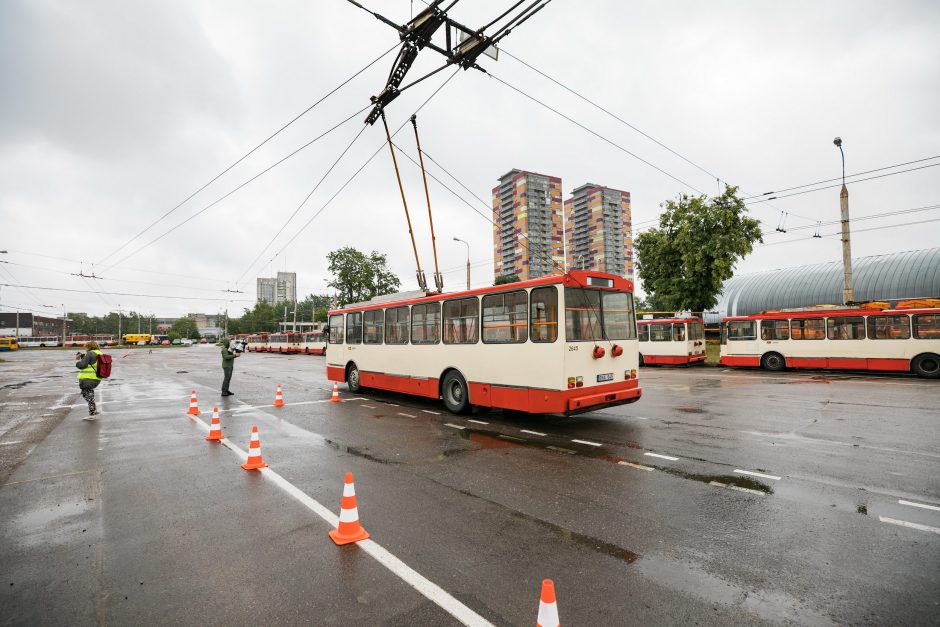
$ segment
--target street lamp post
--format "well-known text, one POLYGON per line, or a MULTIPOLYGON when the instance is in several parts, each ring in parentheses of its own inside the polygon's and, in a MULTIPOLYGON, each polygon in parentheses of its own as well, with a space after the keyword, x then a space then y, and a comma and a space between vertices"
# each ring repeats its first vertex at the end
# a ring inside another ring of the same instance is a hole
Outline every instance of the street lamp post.
POLYGON ((459 238, 455 237, 452 240, 464 243, 466 245, 467 249, 466 277, 466 286, 468 291, 470 288, 470 254, 469 243, 459 238))
POLYGON ((66 336, 66 328, 67 314, 65 304, 61 304, 63 311, 62 335, 62 345, 65 346, 66 336))
POLYGON ((834 145, 839 148, 842 159, 842 186, 840 192, 840 202, 842 237, 842 246, 844 273, 843 305, 855 302, 855 297, 852 279, 852 264, 849 219, 849 197, 845 182, 845 166, 844 153, 842 147, 842 141, 840 137, 836 137, 833 141, 834 145))

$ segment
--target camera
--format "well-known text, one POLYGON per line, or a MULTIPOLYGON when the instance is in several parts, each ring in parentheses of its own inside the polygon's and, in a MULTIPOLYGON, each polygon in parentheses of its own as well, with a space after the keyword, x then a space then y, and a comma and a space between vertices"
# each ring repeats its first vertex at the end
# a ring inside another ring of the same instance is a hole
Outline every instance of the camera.
POLYGON ((245 342, 240 340, 235 340, 230 342, 228 349, 230 354, 239 354, 245 352, 245 342))

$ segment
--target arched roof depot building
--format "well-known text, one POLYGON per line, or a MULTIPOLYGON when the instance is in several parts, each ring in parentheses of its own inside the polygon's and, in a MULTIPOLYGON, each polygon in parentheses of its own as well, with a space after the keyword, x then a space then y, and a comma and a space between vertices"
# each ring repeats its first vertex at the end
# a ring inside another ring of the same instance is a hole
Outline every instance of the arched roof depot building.
MULTIPOLYGON (((704 315, 707 324, 716 324, 725 316, 747 315, 769 310, 806 307, 816 305, 842 303, 843 269, 841 261, 824 263, 734 276, 725 283, 716 308, 704 315)), ((916 298, 940 297, 940 247, 892 254, 857 258, 853 260, 853 285, 857 301, 894 300, 916 298)))

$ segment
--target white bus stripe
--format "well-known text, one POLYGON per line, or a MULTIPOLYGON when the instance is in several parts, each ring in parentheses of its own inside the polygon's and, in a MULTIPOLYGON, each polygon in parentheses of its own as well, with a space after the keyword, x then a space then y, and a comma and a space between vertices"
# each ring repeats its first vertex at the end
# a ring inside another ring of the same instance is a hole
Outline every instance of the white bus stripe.
MULTIPOLYGON (((440 587, 421 575, 373 540, 367 539, 357 543, 359 547, 421 594, 449 613, 464 625, 475 627, 492 627, 492 624, 463 604, 440 587)), ((338 527, 339 517, 308 495, 303 492, 269 467, 260 470, 263 476, 270 480, 333 527, 338 527)), ((226 439, 221 442, 244 461, 247 457, 247 453, 226 439)), ((204 431, 209 432, 209 425, 197 417, 191 417, 204 431)))
POLYGON ((740 469, 736 469, 732 472, 736 473, 753 476, 767 479, 776 480, 780 480, 781 476, 777 476, 766 474, 750 471, 740 469))

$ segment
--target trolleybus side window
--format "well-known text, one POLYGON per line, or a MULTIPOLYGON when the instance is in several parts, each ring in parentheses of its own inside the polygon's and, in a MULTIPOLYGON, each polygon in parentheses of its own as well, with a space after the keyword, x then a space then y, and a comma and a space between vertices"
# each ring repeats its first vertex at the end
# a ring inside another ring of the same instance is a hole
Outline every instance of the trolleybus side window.
POLYGON ((881 315, 879 316, 868 316, 868 339, 910 339, 911 335, 911 330, 910 317, 907 315, 881 315))
POLYGON ((440 336, 440 303, 435 302, 419 305, 412 306, 411 335, 411 342, 414 344, 435 344, 439 342, 440 336))
POLYGON ((671 323, 658 323, 649 325, 650 342, 666 342, 671 341, 671 323))
POLYGON ((527 319, 527 292, 523 291, 485 295, 482 300, 482 337, 484 343, 522 343, 526 341, 528 324, 527 319))
MULTIPOLYGON (((344 314, 330 315, 329 338, 329 344, 343 344, 344 320, 344 314)), ((277 341, 274 336, 269 336, 269 342, 273 342, 277 341)))
POLYGON ((689 340, 699 340, 704 339, 704 326, 702 322, 693 321, 689 323, 689 340))
POLYGON ((621 292, 606 292, 602 294, 603 314, 603 327, 605 340, 628 340, 636 338, 636 326, 632 294, 621 292))
POLYGON ((362 312, 356 312, 347 314, 346 325, 346 344, 360 344, 362 340, 362 312))
POLYGON ((940 339, 940 315, 934 314, 913 315, 914 338, 918 339, 940 339))
POLYGON ((443 344, 476 344, 478 339, 479 315, 479 300, 475 297, 446 301, 443 305, 443 344))
POLYGON ((403 307, 391 308, 386 310, 385 340, 386 344, 407 344, 409 336, 410 322, 409 308, 405 306, 403 307))
POLYGON ((643 324, 638 326, 638 333, 640 342, 646 342, 650 341, 650 332, 649 325, 643 324))
POLYGON ((858 340, 865 339, 865 321, 863 317, 859 316, 842 316, 827 318, 828 339, 833 340, 858 340))
POLYGON ((825 320, 822 318, 811 318, 809 319, 795 319, 791 320, 791 338, 794 340, 820 340, 825 339, 825 320))
POLYGON ((790 336, 789 325, 789 320, 761 320, 761 340, 788 340, 790 336))
POLYGON ((567 341, 586 341, 602 339, 599 316, 600 308, 600 292, 596 290, 587 290, 580 288, 565 287, 565 325, 567 341))
POLYGON ((755 323, 752 319, 751 321, 732 321, 728 322, 728 339, 732 341, 747 340, 751 340, 756 339, 755 327, 755 323))
POLYGON ((682 342, 686 341, 686 334, 685 323, 673 323, 673 341, 682 342))
POLYGON ((530 296, 530 336, 532 342, 547 343, 553 342, 557 339, 558 325, 558 302, 557 289, 553 286, 532 289, 530 296))
POLYGON ((363 312, 363 344, 382 344, 384 332, 384 309, 376 309, 363 312))

